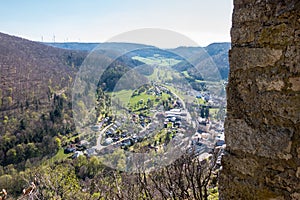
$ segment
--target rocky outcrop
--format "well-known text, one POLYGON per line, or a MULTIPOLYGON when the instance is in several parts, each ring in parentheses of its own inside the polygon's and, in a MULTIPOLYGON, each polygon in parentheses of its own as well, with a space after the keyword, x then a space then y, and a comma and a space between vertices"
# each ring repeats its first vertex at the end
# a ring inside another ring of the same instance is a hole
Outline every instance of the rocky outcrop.
POLYGON ((231 33, 232 39, 232 48, 230 52, 230 69, 229 82, 227 90, 227 117, 225 125, 225 131, 228 154, 222 160, 223 169, 220 175, 220 199, 300 199, 300 0, 234 0, 234 8, 231 33))

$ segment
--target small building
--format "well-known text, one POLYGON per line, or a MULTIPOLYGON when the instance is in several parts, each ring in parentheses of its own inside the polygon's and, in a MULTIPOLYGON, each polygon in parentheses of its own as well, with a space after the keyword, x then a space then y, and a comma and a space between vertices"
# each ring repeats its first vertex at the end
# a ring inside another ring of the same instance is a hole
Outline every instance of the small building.
POLYGON ((180 113, 181 111, 181 109, 171 109, 170 112, 180 113))
POLYGON ((174 124, 174 126, 180 128, 181 126, 181 122, 180 121, 176 121, 174 124))
POLYGON ((225 141, 223 140, 218 140, 215 145, 217 146, 221 146, 225 145, 225 141))
POLYGON ((84 155, 82 151, 75 151, 75 152, 72 156, 73 159, 75 159, 82 155, 84 155))
POLYGON ((86 140, 81 140, 80 143, 80 145, 86 147, 90 145, 90 144, 91 143, 86 140))
POLYGON ((87 149, 85 152, 88 157, 95 155, 96 155, 96 149, 94 148, 89 148, 91 149, 87 149))
POLYGON ((64 153, 66 154, 75 152, 76 150, 76 148, 74 147, 68 147, 64 149, 64 153))
POLYGON ((111 138, 106 138, 105 140, 105 144, 108 145, 112 143, 113 141, 113 139, 111 138))

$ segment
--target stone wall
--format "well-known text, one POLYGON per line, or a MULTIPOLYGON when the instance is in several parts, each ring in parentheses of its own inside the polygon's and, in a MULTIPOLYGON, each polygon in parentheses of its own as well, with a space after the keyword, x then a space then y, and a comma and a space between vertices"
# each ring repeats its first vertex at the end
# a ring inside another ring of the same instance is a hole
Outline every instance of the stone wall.
POLYGON ((220 199, 300 199, 300 0, 234 0, 234 8, 231 33, 232 41, 232 48, 230 52, 230 69, 229 82, 227 90, 227 109, 228 113, 225 125, 225 132, 228 154, 222 158, 223 169, 220 175, 220 199))

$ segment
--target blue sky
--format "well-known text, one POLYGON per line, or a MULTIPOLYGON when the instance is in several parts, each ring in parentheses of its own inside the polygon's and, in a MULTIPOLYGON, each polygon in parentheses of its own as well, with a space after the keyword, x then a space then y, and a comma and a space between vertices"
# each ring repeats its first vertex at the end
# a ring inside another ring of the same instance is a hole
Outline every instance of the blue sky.
POLYGON ((0 32, 18 36, 35 41, 53 41, 55 36, 55 42, 104 42, 116 35, 129 31, 142 28, 156 28, 172 30, 182 34, 197 42, 201 46, 205 46, 213 42, 230 42, 230 36, 231 17, 233 6, 233 0, 146 0, 9 0, 0 2, 0 32))

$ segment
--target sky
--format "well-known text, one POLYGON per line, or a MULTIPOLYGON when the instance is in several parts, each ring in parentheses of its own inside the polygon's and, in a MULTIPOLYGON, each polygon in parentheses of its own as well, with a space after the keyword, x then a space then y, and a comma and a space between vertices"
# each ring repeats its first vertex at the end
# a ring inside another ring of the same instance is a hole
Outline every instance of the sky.
POLYGON ((233 0, 9 0, 0 2, 0 32, 22 37, 33 41, 54 42, 104 42, 109 41, 119 35, 125 33, 138 29, 166 29, 183 35, 194 41, 198 46, 206 46, 211 43, 216 42, 230 42, 230 36, 231 18, 233 6, 233 0))

